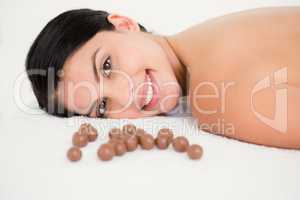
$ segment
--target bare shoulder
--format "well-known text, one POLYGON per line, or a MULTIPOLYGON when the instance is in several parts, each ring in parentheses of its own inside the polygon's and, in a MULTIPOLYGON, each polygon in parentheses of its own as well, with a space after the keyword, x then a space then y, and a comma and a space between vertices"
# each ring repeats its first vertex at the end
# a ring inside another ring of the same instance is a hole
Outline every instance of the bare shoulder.
POLYGON ((204 125, 203 129, 216 134, 221 134, 241 140, 253 143, 289 148, 300 148, 300 127, 297 122, 297 106, 296 102, 300 101, 299 93, 300 89, 300 72, 298 68, 300 64, 298 57, 300 50, 300 7, 277 7, 256 9, 235 13, 209 20, 179 33, 175 38, 175 50, 179 57, 188 68, 190 75, 190 86, 189 91, 192 114, 204 125), (278 81, 272 78, 280 73, 288 72, 284 85, 268 87, 255 95, 253 91, 262 80, 269 80, 278 81), (278 109, 287 111, 287 116, 283 119, 288 122, 284 135, 277 129, 271 126, 272 116, 276 115, 278 109), (278 107, 277 92, 284 88, 290 91, 283 97, 289 100, 278 107), (259 118, 259 114, 266 116, 268 124, 259 118))
MULTIPOLYGON (((234 67, 245 61, 245 57, 247 57, 246 61, 250 59, 255 60, 259 59, 259 55, 264 55, 270 51, 276 51, 282 49, 281 51, 288 49, 297 49, 300 44, 300 7, 271 7, 267 8, 261 8, 248 10, 225 15, 214 18, 195 25, 177 34, 172 37, 177 54, 190 71, 192 75, 201 74, 206 78, 210 70, 214 72, 219 71, 225 67, 227 73, 231 72, 229 66, 234 67)), ((202 78, 198 76, 196 79, 202 78)))

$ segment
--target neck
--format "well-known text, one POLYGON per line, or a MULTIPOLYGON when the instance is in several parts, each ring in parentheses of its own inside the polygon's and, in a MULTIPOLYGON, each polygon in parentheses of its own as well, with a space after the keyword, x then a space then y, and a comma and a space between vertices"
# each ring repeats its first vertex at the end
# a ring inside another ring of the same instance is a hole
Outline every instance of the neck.
POLYGON ((184 97, 187 93, 186 83, 187 71, 186 67, 180 60, 176 54, 176 53, 174 50, 174 49, 166 36, 150 34, 157 43, 161 46, 165 53, 172 67, 176 78, 181 88, 182 92, 181 96, 182 94, 184 97))

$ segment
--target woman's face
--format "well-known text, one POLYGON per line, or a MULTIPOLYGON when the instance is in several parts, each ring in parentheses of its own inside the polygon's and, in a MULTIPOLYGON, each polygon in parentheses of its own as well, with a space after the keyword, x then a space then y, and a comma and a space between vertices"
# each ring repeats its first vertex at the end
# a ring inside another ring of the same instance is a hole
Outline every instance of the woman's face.
POLYGON ((112 31, 103 31, 98 33, 82 46, 73 54, 69 56, 63 67, 63 73, 60 81, 58 85, 57 94, 58 101, 64 105, 69 110, 83 115, 87 115, 91 117, 100 117, 103 115, 108 118, 136 118, 150 116, 168 112, 176 106, 180 93, 180 88, 175 76, 173 67, 172 67, 164 49, 149 33, 144 33, 139 30, 138 24, 127 18, 117 15, 111 15, 109 19, 114 25, 116 30, 112 31))

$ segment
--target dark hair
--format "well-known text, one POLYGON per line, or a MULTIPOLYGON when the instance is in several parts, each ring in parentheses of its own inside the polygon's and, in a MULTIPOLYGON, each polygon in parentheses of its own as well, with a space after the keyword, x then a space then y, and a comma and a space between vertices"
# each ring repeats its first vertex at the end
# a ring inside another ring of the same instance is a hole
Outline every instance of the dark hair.
MULTIPOLYGON (((59 73, 68 57, 90 39, 99 31, 114 31, 114 26, 107 19, 109 13, 104 11, 88 9, 78 9, 74 10, 70 10, 62 13, 50 21, 39 34, 33 43, 28 52, 25 65, 26 67, 27 74, 31 83, 33 91, 38 101, 39 107, 50 114, 61 117, 70 117, 78 114, 68 110, 58 102, 55 94, 59 79, 59 73)), ((139 24, 141 31, 148 32, 143 26, 139 24)))

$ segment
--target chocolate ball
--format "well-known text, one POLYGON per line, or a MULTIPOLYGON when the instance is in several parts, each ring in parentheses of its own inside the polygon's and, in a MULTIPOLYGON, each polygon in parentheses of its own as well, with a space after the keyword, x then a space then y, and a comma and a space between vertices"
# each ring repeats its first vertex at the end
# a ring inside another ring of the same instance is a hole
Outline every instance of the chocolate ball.
POLYGON ((140 139, 141 143, 141 147, 146 150, 149 150, 153 148, 154 146, 154 140, 153 136, 147 133, 146 133, 142 135, 141 135, 140 139))
POLYGON ((114 151, 113 145, 108 143, 104 144, 102 144, 99 148, 97 152, 98 158, 103 161, 108 161, 112 159, 115 154, 114 151))
POLYGON ((180 136, 176 137, 175 140, 174 138, 172 142, 173 148, 176 150, 174 151, 180 152, 184 152, 188 149, 189 145, 189 143, 187 139, 183 136, 180 136))
POLYGON ((124 141, 116 139, 112 139, 114 140, 110 140, 109 143, 111 143, 113 146, 115 155, 120 156, 121 156, 126 153, 127 149, 126 145, 125 145, 124 141))
POLYGON ((135 135, 136 133, 136 126, 132 124, 127 124, 122 127, 122 131, 124 135, 135 135))
POLYGON ((86 122, 87 123, 82 123, 80 127, 80 128, 83 127, 87 127, 91 126, 91 124, 86 122))
POLYGON ((89 131, 90 124, 86 123, 84 123, 80 125, 78 132, 82 134, 86 134, 87 135, 89 131))
POLYGON ((145 134, 146 133, 144 129, 138 128, 136 130, 136 136, 138 140, 138 143, 141 144, 141 136, 145 134))
POLYGON ((95 141, 96 140, 98 135, 97 130, 97 129, 92 126, 92 125, 88 123, 85 123, 81 124, 81 125, 78 132, 81 134, 87 135, 88 141, 91 142, 95 141))
POLYGON ((194 160, 199 159, 202 157, 203 151, 202 147, 200 145, 194 144, 190 146, 189 146, 187 150, 187 155, 188 153, 189 158, 194 160))
POLYGON ((168 128, 163 128, 159 130, 158 135, 159 136, 164 135, 168 136, 168 140, 169 144, 172 143, 172 142, 174 135, 172 130, 168 128))
POLYGON ((127 136, 129 137, 125 137, 124 141, 127 149, 127 151, 131 152, 132 151, 136 150, 138 146, 138 140, 136 136, 127 136))
POLYGON ((70 161, 74 162, 80 160, 82 156, 81 150, 77 147, 73 147, 69 149, 67 153, 67 156, 70 161))
POLYGON ((109 131, 108 135, 109 133, 109 138, 112 139, 122 139, 122 133, 121 129, 117 128, 113 128, 109 131))
POLYGON ((160 135, 155 139, 155 143, 158 149, 167 149, 170 143, 169 142, 169 136, 167 135, 160 135))
POLYGON ((87 135, 79 132, 76 132, 73 136, 72 141, 73 145, 77 147, 85 147, 88 143, 88 139, 87 135))
POLYGON ((96 130, 94 127, 90 127, 90 128, 87 134, 88 140, 90 142, 92 142, 96 140, 98 136, 97 128, 96 130))

